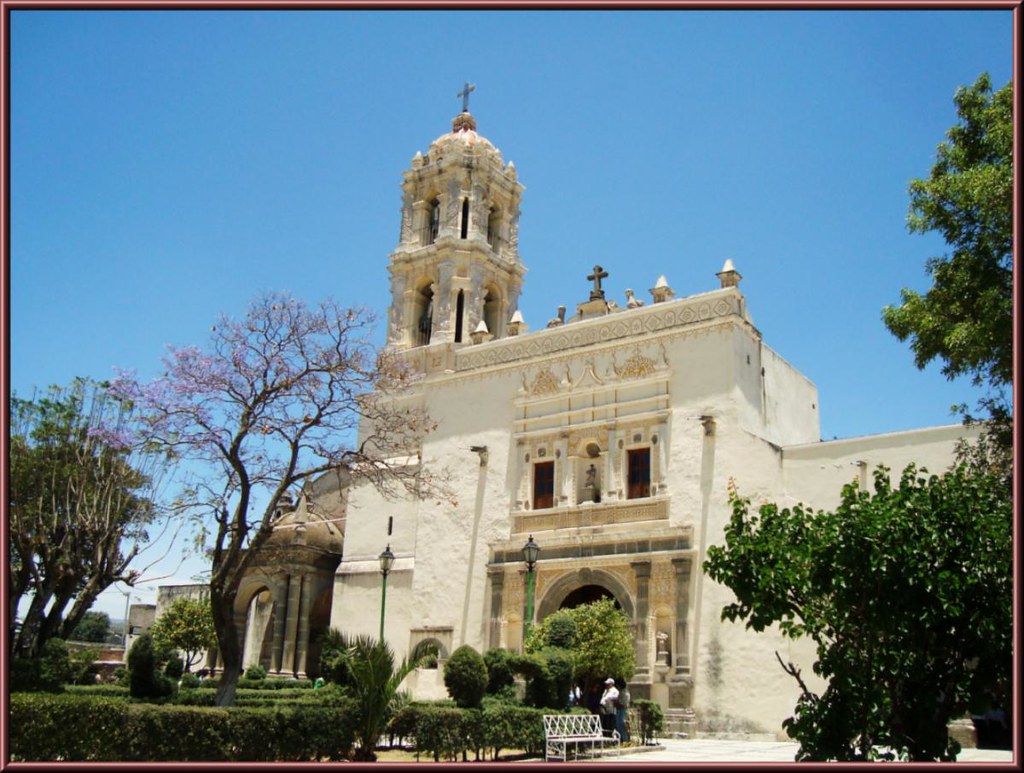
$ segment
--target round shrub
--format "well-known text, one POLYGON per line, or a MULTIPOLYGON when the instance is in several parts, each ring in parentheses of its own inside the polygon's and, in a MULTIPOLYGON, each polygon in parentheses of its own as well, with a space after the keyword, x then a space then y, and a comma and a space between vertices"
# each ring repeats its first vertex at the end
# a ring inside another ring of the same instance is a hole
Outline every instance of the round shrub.
POLYGON ((486 692, 491 695, 503 694, 505 689, 513 686, 515 675, 513 655, 509 650, 502 648, 491 648, 484 653, 483 657, 488 673, 488 680, 486 692))
POLYGON ((69 653, 66 642, 59 638, 51 638, 44 643, 39 659, 40 677, 40 688, 45 691, 58 692, 63 691, 64 684, 73 681, 76 674, 69 653))
POLYGON ((184 663, 181 657, 176 653, 169 657, 164 668, 164 674, 175 681, 181 678, 184 671, 184 663))
POLYGON ((174 686, 170 679, 159 672, 156 654, 154 650, 151 634, 147 633, 139 637, 132 646, 128 654, 129 682, 131 696, 137 698, 158 698, 167 696, 173 693, 174 686))
POLYGON ((260 665, 253 665, 246 668, 244 676, 247 680, 258 681, 265 679, 267 675, 267 669, 260 665))
POLYGON ((454 651, 444 666, 444 681, 449 694, 460 708, 478 708, 485 693, 488 681, 488 672, 483 658, 475 649, 468 645, 463 645, 454 651))
POLYGON ((193 689, 198 687, 199 683, 198 677, 191 673, 186 673, 182 675, 180 682, 180 687, 187 689, 193 689))

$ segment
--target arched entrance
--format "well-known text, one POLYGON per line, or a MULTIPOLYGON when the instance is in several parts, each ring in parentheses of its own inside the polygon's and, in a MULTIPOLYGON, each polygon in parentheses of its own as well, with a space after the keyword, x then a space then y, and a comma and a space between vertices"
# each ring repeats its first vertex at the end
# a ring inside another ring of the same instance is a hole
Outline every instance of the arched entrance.
POLYGON ((635 620, 634 611, 634 601, 629 589, 614 574, 598 569, 583 568, 564 575, 547 587, 537 604, 537 620, 539 621, 561 608, 572 608, 605 597, 611 597, 631 621, 635 620))
POLYGON ((560 604, 558 609, 573 609, 606 598, 612 599, 615 603, 616 608, 622 609, 621 605, 612 593, 601 585, 592 584, 580 587, 570 592, 560 604))

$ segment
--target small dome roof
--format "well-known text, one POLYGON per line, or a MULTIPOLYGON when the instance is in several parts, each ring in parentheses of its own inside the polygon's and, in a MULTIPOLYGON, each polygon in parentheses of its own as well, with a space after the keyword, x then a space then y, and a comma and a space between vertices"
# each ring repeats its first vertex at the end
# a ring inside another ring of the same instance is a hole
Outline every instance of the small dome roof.
POLYGON ((311 517, 304 508, 283 514, 275 523, 273 532, 266 544, 281 547, 301 545, 331 553, 341 554, 344 540, 342 532, 337 524, 315 517, 311 517))
POLYGON ((453 119, 451 131, 437 138, 431 145, 431 149, 452 143, 459 142, 469 146, 479 145, 488 149, 496 150, 493 144, 476 131, 476 121, 470 113, 462 112, 453 119))

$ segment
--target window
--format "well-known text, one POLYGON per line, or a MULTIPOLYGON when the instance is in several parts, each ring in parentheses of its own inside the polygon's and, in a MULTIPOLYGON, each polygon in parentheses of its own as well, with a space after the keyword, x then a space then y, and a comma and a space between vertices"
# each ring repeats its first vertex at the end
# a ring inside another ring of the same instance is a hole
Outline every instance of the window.
POLYGON ((425 244, 429 245, 435 242, 439 232, 440 210, 440 205, 439 200, 435 198, 431 202, 429 206, 429 212, 425 244))
POLYGON ((462 239, 466 239, 468 235, 468 231, 470 212, 469 199, 464 197, 462 205, 461 231, 460 235, 462 239))
POLYGON ((482 318, 489 332, 497 338, 499 334, 499 297, 496 291, 492 289, 488 289, 483 300, 482 318))
POLYGON ((534 466, 533 505, 534 509, 541 509, 554 507, 554 461, 547 462, 538 462, 534 466))
POLYGON ((414 311, 414 346, 427 346, 430 342, 432 330, 433 305, 432 301, 433 297, 432 284, 420 289, 414 311))
POLYGON ((650 496, 650 448, 628 450, 628 481, 627 498, 630 499, 650 496))
POLYGON ((463 339, 464 296, 464 292, 460 290, 457 297, 456 308, 455 333, 455 343, 461 343, 463 339))

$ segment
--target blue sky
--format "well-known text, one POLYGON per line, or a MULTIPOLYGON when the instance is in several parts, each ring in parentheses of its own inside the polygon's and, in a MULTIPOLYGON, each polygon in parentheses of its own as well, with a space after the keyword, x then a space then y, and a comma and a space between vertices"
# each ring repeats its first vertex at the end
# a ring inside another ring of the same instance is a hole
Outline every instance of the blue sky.
MULTIPOLYGON (((953 93, 986 70, 997 88, 1011 79, 1012 32, 1010 11, 425 11, 14 11, 10 27, 10 381, 18 395, 80 375, 109 379, 117 366, 156 376, 166 344, 204 344, 216 313, 241 314, 252 297, 264 289, 288 290, 312 302, 326 296, 385 312, 389 300, 387 256, 398 242, 401 174, 413 156, 450 128, 464 81, 477 84, 469 105, 483 134, 514 162, 524 185, 519 251, 528 270, 519 307, 532 330, 588 296, 590 268, 597 262, 610 272, 604 288, 623 305, 627 286, 643 299, 662 273, 679 296, 711 290, 726 257, 735 262, 754 322, 769 345, 818 385, 823 439, 951 423, 950 405, 977 398, 966 382, 946 382, 936 366, 918 372, 910 350, 881 325, 881 307, 898 301, 900 288, 926 289, 925 260, 946 250, 940 239, 906 231, 907 182, 929 174, 937 145, 956 120, 953 93)), ((121 616, 124 597, 110 592, 109 612, 121 616)))

